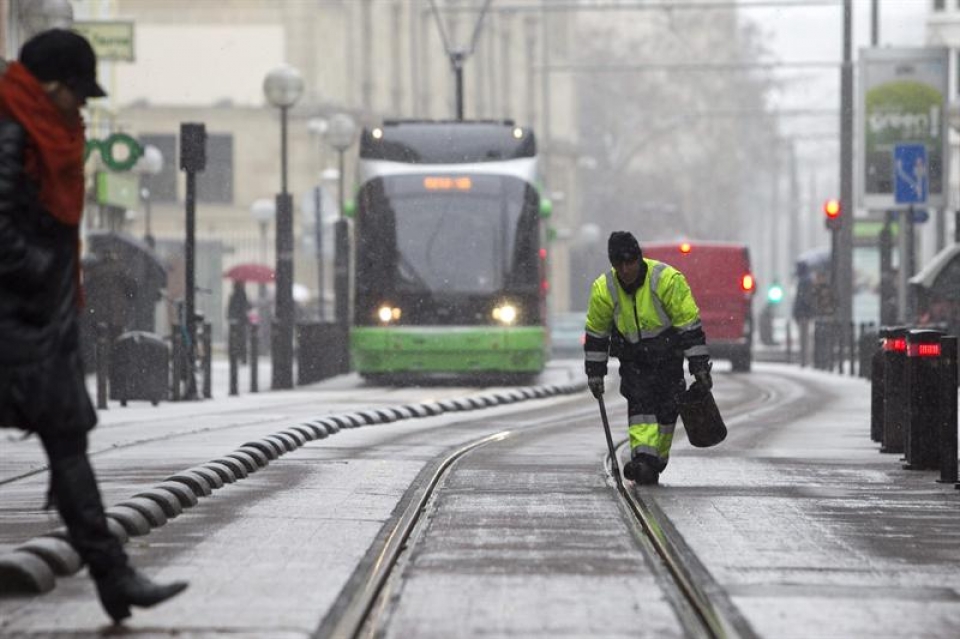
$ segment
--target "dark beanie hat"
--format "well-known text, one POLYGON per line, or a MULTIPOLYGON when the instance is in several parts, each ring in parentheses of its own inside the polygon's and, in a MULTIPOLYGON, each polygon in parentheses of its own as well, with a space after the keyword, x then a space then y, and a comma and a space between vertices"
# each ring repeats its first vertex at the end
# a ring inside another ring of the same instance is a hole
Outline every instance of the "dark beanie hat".
POLYGON ((608 256, 611 264, 616 264, 624 262, 629 262, 642 257, 642 253, 637 240, 630 232, 622 231, 616 231, 610 234, 608 242, 608 256))
POLYGON ((51 29, 37 34, 26 42, 20 50, 19 61, 36 79, 42 82, 60 81, 80 97, 85 98, 105 97, 106 93, 96 81, 96 56, 90 43, 82 36, 75 32, 61 29, 51 29))

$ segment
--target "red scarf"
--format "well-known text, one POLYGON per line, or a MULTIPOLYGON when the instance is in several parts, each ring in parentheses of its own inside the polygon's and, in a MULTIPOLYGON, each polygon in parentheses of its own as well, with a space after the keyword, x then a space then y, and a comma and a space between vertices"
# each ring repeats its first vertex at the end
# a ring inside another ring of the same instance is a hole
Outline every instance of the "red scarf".
POLYGON ((28 141, 25 151, 24 171, 40 185, 39 199, 44 208, 64 224, 78 226, 82 215, 84 202, 84 185, 83 160, 85 140, 83 120, 79 116, 72 122, 58 110, 39 82, 18 62, 11 62, 0 80, 0 115, 17 121, 27 131, 28 141))

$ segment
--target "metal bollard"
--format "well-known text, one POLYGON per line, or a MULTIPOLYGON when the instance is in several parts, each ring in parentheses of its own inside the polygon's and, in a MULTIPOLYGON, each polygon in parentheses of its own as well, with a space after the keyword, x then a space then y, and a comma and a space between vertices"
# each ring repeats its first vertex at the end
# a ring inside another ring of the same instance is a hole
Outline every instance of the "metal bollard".
POLYGON ((203 397, 208 399, 212 398, 212 325, 209 321, 202 324, 202 334, 203 356, 202 364, 203 368, 203 385, 202 389, 203 397))
POLYGON ((250 362, 250 391, 255 393, 258 392, 258 370, 259 348, 259 326, 255 324, 251 326, 250 337, 250 350, 249 354, 250 362))
POLYGON ((109 348, 106 324, 98 323, 96 327, 95 350, 96 384, 97 409, 103 410, 107 409, 107 384, 109 373, 109 348))
POLYGON ((825 334, 823 322, 819 320, 814 321, 813 340, 813 367, 818 370, 822 370, 826 368, 825 359, 825 334))
POLYGON ((939 468, 939 433, 941 402, 940 380, 941 348, 940 344, 941 332, 927 329, 916 329, 908 331, 906 339, 906 388, 908 409, 904 439, 906 463, 903 468, 910 470, 927 470, 939 468))
POLYGON ((239 344, 241 339, 240 332, 241 327, 239 321, 235 319, 230 319, 228 323, 228 351, 229 373, 229 396, 238 396, 238 374, 239 344))
POLYGON ((847 338, 849 346, 849 370, 848 372, 851 377, 856 376, 857 351, 858 345, 856 338, 856 323, 850 322, 847 328, 847 338))
POLYGON ((785 323, 785 359, 787 364, 792 364, 792 341, 791 328, 792 322, 790 318, 788 317, 785 323))
POLYGON ((181 401, 181 387, 184 350, 182 340, 181 327, 174 324, 171 328, 171 397, 172 401, 181 401))
POLYGON ((906 396, 904 392, 906 359, 906 327, 885 327, 880 330, 882 342, 883 370, 883 429, 880 453, 900 454, 904 452, 904 435, 906 407, 906 396))
POLYGON ((941 349, 941 383, 940 387, 941 399, 940 444, 940 482, 958 482, 958 415, 957 411, 958 393, 958 340, 956 336, 950 335, 945 335, 940 339, 941 349))
POLYGON ((884 421, 884 366, 883 351, 877 347, 873 354, 870 365, 871 377, 871 426, 870 433, 871 441, 880 443, 883 439, 884 421))

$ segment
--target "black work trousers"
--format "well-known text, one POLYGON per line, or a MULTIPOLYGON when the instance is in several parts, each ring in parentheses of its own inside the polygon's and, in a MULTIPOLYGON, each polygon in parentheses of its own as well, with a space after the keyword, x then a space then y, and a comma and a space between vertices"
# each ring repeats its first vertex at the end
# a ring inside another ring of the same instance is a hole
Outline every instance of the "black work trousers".
POLYGON ((112 571, 121 569, 127 565, 127 557, 120 542, 109 530, 95 476, 87 455, 87 437, 85 432, 40 433, 40 438, 48 457, 51 477, 51 488, 60 515, 68 531, 72 544, 89 568, 92 576, 96 579, 102 578, 112 571))
POLYGON ((685 389, 682 354, 675 355, 671 353, 656 357, 643 357, 628 361, 621 360, 620 370, 621 380, 620 391, 628 403, 628 429, 632 456, 647 455, 657 460, 660 472, 664 469, 668 461, 678 415, 677 395, 685 389))

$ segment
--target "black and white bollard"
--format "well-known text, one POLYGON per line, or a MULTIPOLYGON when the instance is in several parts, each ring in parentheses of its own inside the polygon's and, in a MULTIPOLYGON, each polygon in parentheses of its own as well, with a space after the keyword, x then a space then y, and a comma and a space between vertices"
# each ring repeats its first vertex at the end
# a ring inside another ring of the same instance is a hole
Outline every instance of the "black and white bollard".
POLYGON ((904 438, 906 463, 903 468, 911 470, 934 470, 940 467, 940 427, 942 402, 940 376, 941 370, 941 332, 927 329, 916 329, 908 331, 906 339, 906 386, 908 411, 904 438))
POLYGON ((907 329, 903 327, 886 327, 881 329, 883 362, 883 429, 880 453, 900 454, 904 452, 904 435, 906 412, 905 378, 906 358, 906 337, 907 329))

